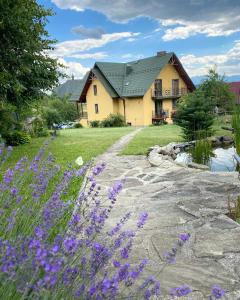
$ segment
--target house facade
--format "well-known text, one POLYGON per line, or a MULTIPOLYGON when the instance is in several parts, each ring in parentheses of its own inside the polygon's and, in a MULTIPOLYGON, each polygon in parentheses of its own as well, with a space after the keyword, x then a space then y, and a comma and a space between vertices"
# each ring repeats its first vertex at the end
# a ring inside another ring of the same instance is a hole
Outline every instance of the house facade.
POLYGON ((136 126, 146 126, 164 120, 170 123, 172 122, 171 116, 175 109, 177 100, 186 93, 194 91, 195 87, 176 55, 174 53, 158 52, 159 53, 155 56, 127 63, 96 62, 94 66, 85 78, 77 102, 80 118, 82 125, 87 126, 91 121, 96 120, 101 121, 111 114, 121 114, 129 125, 136 126))

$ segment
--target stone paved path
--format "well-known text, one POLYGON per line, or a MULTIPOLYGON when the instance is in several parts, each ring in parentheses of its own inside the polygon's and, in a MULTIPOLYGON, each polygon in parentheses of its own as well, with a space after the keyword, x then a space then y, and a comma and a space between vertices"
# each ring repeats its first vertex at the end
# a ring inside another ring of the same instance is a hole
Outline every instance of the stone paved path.
POLYGON ((139 212, 148 211, 149 219, 144 228, 137 236, 131 260, 139 262, 141 258, 149 257, 150 263, 145 274, 155 274, 159 277, 161 284, 166 290, 184 284, 190 285, 195 292, 187 299, 208 299, 209 292, 213 284, 219 284, 229 292, 225 299, 235 300, 240 299, 240 226, 227 217, 227 199, 240 195, 240 185, 237 173, 215 173, 180 167, 169 161, 164 161, 160 167, 151 167, 145 156, 121 156, 117 155, 126 144, 141 128, 119 140, 102 156, 98 157, 98 161, 105 161, 107 165, 106 169, 98 180, 104 190, 119 179, 126 178, 126 183, 113 209, 108 226, 113 225, 128 211, 134 212, 133 217, 127 225, 131 228, 135 228, 139 212), (181 254, 177 256, 177 263, 166 267, 163 272, 159 274, 163 260, 163 253, 171 248, 176 241, 178 234, 184 232, 191 233, 191 239, 183 248, 181 254))

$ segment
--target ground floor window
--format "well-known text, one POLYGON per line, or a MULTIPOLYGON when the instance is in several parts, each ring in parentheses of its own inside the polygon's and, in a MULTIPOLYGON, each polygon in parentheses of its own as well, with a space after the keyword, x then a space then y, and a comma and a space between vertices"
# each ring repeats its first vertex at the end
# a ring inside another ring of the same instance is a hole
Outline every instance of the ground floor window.
POLYGON ((177 107, 177 99, 173 99, 172 102, 172 108, 174 111, 177 107))
POLYGON ((99 113, 99 109, 98 104, 95 104, 95 113, 98 114, 99 113))

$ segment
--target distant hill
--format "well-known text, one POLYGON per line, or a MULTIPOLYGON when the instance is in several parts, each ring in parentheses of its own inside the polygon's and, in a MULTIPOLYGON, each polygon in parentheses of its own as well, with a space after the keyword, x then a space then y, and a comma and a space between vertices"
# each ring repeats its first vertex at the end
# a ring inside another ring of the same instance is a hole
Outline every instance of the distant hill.
MULTIPOLYGON (((225 80, 228 82, 233 82, 240 81, 240 75, 235 75, 233 76, 225 76, 225 80)), ((192 79, 192 80, 195 85, 199 85, 201 82, 201 81, 205 79, 205 76, 195 76, 190 78, 192 79)))

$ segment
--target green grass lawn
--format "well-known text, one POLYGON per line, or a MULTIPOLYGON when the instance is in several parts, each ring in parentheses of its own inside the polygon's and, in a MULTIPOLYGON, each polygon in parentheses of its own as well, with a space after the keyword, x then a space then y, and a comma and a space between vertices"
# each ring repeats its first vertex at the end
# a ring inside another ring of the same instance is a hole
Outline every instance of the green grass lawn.
POLYGON ((148 148, 154 145, 165 145, 171 142, 175 141, 177 142, 182 140, 181 135, 181 130, 179 126, 175 125, 163 125, 161 126, 155 126, 147 127, 140 132, 126 147, 122 152, 121 154, 126 155, 135 155, 146 154, 148 148))
MULTIPOLYGON (((58 137, 53 141, 51 141, 48 150, 50 152, 55 156, 57 163, 64 167, 66 167, 68 163, 73 163, 77 157, 82 156, 84 162, 88 161, 92 158, 102 153, 116 141, 121 137, 126 134, 134 130, 134 128, 128 127, 124 127, 120 128, 91 128, 73 129, 69 129, 58 131, 58 137)), ((30 160, 36 154, 46 138, 33 138, 29 144, 22 145, 15 147, 11 156, 8 160, 4 167, 4 168, 13 166, 21 157, 26 155, 30 160)))
MULTIPOLYGON (((147 127, 138 134, 124 149, 121 154, 124 155, 137 155, 146 154, 149 147, 156 145, 160 145, 162 146, 166 145, 171 142, 179 142, 183 141, 181 128, 176 125, 162 125, 160 126, 153 126, 147 127)), ((229 116, 219 117, 219 118, 215 120, 213 127, 214 133, 215 136, 226 135, 232 135, 230 131, 228 131, 221 129, 221 126, 231 126, 229 123, 229 116)))

